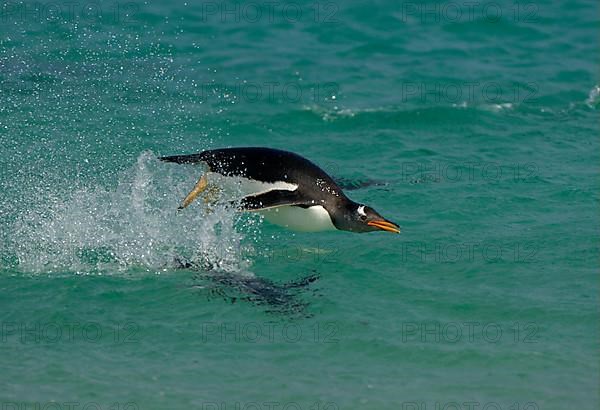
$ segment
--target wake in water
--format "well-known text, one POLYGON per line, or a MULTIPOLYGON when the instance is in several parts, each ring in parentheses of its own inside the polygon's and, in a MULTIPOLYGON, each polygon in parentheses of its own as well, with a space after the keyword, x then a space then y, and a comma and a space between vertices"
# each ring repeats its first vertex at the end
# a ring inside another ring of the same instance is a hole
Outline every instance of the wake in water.
POLYGON ((306 305, 299 297, 299 292, 305 289, 319 277, 313 273, 297 281, 281 284, 255 276, 249 269, 253 263, 246 257, 253 254, 252 241, 252 233, 256 234, 260 220, 255 217, 244 218, 230 206, 215 204, 208 213, 201 201, 184 211, 177 211, 178 204, 199 176, 187 167, 174 167, 157 160, 153 153, 145 152, 139 156, 135 164, 119 176, 117 185, 112 189, 97 186, 56 193, 53 198, 32 196, 39 199, 18 217, 14 225, 8 249, 17 261, 16 270, 26 273, 46 273, 111 274, 136 271, 163 272, 183 269, 194 272, 195 288, 206 289, 211 297, 216 295, 230 301, 242 300, 266 307, 270 311, 288 314, 304 312, 306 305), (235 229, 236 225, 244 227, 239 231, 235 229))

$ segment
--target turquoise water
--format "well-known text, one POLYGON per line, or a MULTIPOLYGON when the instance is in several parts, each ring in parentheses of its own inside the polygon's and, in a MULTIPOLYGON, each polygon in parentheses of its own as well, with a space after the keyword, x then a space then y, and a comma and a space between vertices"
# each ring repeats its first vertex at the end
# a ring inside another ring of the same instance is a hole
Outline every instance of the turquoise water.
POLYGON ((189 408, 216 409, 597 409, 599 402, 598 305, 599 213, 599 131, 598 2, 578 0, 552 4, 532 2, 456 3, 384 2, 241 3, 199 2, 26 3, 4 2, 0 7, 0 292, 0 397, 3 409, 109 408, 114 409, 189 408), (176 207, 198 178, 198 168, 159 163, 154 157, 243 144, 289 149, 304 155, 356 189, 346 191, 352 199, 366 203, 402 226, 402 234, 290 233, 252 216, 239 215, 219 206, 208 214, 199 203, 178 214, 176 207))

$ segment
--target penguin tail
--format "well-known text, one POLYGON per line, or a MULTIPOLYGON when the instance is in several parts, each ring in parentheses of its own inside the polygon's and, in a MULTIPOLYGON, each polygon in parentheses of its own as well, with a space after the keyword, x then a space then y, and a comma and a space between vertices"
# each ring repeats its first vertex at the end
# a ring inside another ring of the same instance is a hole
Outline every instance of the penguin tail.
POLYGON ((201 154, 191 154, 189 155, 184 155, 168 156, 158 157, 158 159, 162 161, 175 163, 180 164, 193 164, 202 161, 201 154))

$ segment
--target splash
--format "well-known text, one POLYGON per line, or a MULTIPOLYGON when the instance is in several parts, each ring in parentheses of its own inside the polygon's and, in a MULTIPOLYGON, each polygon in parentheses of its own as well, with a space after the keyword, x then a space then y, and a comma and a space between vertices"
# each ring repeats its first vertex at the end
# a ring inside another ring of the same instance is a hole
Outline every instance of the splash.
POLYGON ((590 91, 588 95, 588 97, 585 102, 588 107, 591 108, 595 108, 600 100, 600 85, 595 85, 590 91))
POLYGON ((112 189, 99 186, 76 188, 53 199, 39 202, 19 216, 12 231, 10 247, 18 262, 17 270, 35 273, 71 272, 105 274, 139 269, 158 272, 181 267, 182 261, 224 272, 248 272, 250 261, 243 256, 249 254, 249 244, 243 244, 244 235, 235 229, 236 225, 257 223, 255 220, 244 220, 230 208, 218 205, 206 212, 201 201, 182 211, 177 211, 177 206, 198 177, 198 172, 191 172, 190 168, 161 163, 152 152, 144 152, 139 156, 135 165, 119 175, 118 182, 112 189))

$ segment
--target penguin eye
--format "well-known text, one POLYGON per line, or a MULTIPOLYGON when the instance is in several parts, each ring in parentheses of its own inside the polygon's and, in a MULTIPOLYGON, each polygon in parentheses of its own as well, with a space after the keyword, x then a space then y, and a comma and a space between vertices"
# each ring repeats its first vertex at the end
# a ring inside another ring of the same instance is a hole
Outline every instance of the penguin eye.
POLYGON ((362 205, 358 207, 357 212, 359 214, 359 218, 363 221, 364 221, 367 219, 367 215, 365 211, 365 207, 366 206, 362 205))

